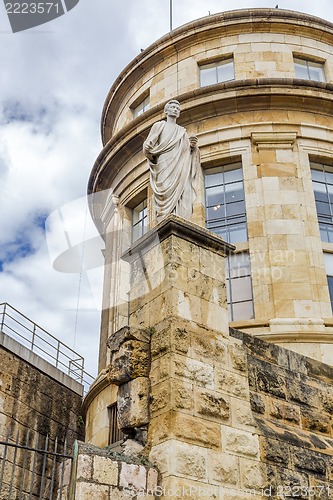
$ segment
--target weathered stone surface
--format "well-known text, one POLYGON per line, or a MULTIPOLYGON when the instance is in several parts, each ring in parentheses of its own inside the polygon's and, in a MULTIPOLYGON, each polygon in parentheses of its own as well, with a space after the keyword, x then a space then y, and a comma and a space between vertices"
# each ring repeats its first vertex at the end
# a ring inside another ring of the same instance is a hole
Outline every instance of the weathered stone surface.
POLYGON ((151 354, 153 360, 157 357, 170 351, 171 347, 171 336, 170 325, 168 324, 162 329, 154 332, 151 338, 151 354))
POLYGON ((171 413, 171 435, 178 438, 179 440, 191 443, 198 444, 207 448, 221 448, 221 437, 219 424, 203 419, 178 412, 171 413))
POLYGON ((232 412, 232 425, 238 428, 242 427, 243 428, 247 428, 251 427, 253 431, 257 431, 257 424, 254 418, 251 407, 250 403, 246 401, 236 398, 231 398, 232 412))
POLYGON ((150 383, 148 378, 140 377, 119 386, 118 399, 118 418, 119 428, 123 430, 130 428, 146 425, 149 421, 149 405, 150 383))
POLYGON ((261 369, 257 368, 256 376, 257 382, 257 386, 260 391, 285 399, 286 397, 286 384, 283 370, 276 367, 276 366, 265 363, 262 362, 260 368, 261 369))
POLYGON ((153 414, 160 411, 170 407, 171 401, 171 384, 169 380, 167 380, 153 386, 151 393, 151 413, 153 414))
POLYGON ((76 497, 81 500, 90 500, 94 498, 101 500, 109 500, 109 488, 108 486, 85 482, 77 482, 76 487, 75 493, 76 497))
POLYGON ((306 450, 306 452, 301 449, 293 449, 293 461, 297 469, 302 469, 314 473, 324 475, 326 472, 326 462, 323 456, 311 450, 306 450))
POLYGON ((147 474, 146 470, 143 466, 132 464, 122 463, 121 466, 119 485, 123 487, 130 488, 132 487, 136 489, 146 489, 147 474))
POLYGON ((258 461, 250 460, 242 458, 240 460, 241 482, 243 490, 251 490, 253 489, 259 492, 263 489, 267 481, 266 476, 266 470, 265 466, 258 461))
POLYGON ((286 466, 288 466, 290 459, 290 455, 289 446, 287 443, 274 439, 267 438, 262 440, 262 453, 263 459, 272 462, 286 466))
POLYGON ((129 381, 138 377, 148 377, 150 368, 150 348, 148 343, 135 340, 128 340, 121 344, 118 351, 113 353, 111 359, 111 364, 109 372, 109 376, 110 382, 119 385, 129 381))
POLYGON ((253 457, 259 456, 259 441, 258 436, 249 432, 246 432, 223 426, 222 427, 222 445, 224 449, 229 451, 235 454, 243 455, 253 457))
POLYGON ((173 445, 173 464, 172 468, 175 473, 183 475, 188 478, 192 478, 198 480, 206 478, 206 469, 207 465, 206 460, 206 454, 204 449, 200 447, 188 445, 184 443, 179 443, 173 445))
POLYGON ((259 394, 252 392, 250 394, 250 402, 252 411, 261 414, 265 413, 265 404, 264 400, 259 394))
POLYGON ((90 480, 92 475, 93 466, 93 462, 92 457, 88 455, 80 454, 78 458, 77 469, 77 479, 90 480))
POLYGON ((292 400, 299 403, 317 408, 320 408, 321 404, 319 395, 318 390, 311 386, 303 382, 298 382, 297 380, 287 379, 287 387, 288 399, 292 400))
POLYGON ((194 406, 194 399, 193 388, 192 384, 172 379, 172 388, 171 392, 172 396, 172 408, 175 409, 192 410, 194 406))
POLYGON ((109 374, 110 381, 114 384, 119 385, 138 377, 148 377, 150 368, 150 349, 148 343, 135 340, 128 340, 122 344, 117 352, 114 352, 111 358, 111 364, 109 374))
POLYGON ((270 401, 270 409, 269 411, 271 416, 280 419, 286 420, 294 424, 300 424, 300 408, 297 406, 282 402, 276 399, 270 401))
POLYGON ((309 430, 326 434, 330 434, 331 428, 331 424, 330 417, 322 412, 319 413, 317 409, 302 408, 301 414, 302 426, 305 429, 309 429, 309 430))
POLYGON ((203 363, 194 359, 178 356, 173 358, 174 369, 174 373, 176 376, 192 380, 204 386, 208 386, 213 385, 213 367, 208 363, 203 363))
POLYGON ((202 389, 197 389, 195 396, 195 405, 197 413, 204 416, 219 420, 224 421, 228 420, 230 416, 230 403, 223 397, 219 394, 214 392, 202 389))
POLYGON ((103 483, 109 485, 118 485, 118 463, 114 461, 107 457, 95 456, 94 459, 92 480, 98 483, 103 483))
POLYGON ((224 453, 211 452, 208 456, 208 476, 210 481, 214 484, 219 484, 236 485, 240 482, 239 465, 239 458, 235 456, 224 453))
POLYGON ((242 372, 247 370, 247 356, 243 346, 241 346, 234 344, 236 345, 230 345, 228 350, 232 367, 242 372))
POLYGON ((143 328, 141 329, 133 327, 125 326, 116 332, 109 338, 107 342, 107 346, 111 352, 117 352, 122 344, 129 340, 136 340, 141 342, 150 343, 150 339, 153 332, 153 330, 149 328, 143 328))
POLYGON ((241 398, 247 399, 249 394, 248 382, 246 377, 232 372, 227 371, 222 368, 218 368, 216 371, 216 386, 218 390, 234 395, 241 398))
POLYGON ((137 440, 128 438, 121 445, 122 454, 126 456, 137 456, 141 454, 144 448, 144 446, 139 442, 137 440))
POLYGON ((216 361, 222 364, 226 363, 226 345, 224 341, 222 336, 211 332, 203 336, 201 333, 192 333, 191 344, 192 348, 195 355, 199 360, 206 361, 207 359, 216 361))

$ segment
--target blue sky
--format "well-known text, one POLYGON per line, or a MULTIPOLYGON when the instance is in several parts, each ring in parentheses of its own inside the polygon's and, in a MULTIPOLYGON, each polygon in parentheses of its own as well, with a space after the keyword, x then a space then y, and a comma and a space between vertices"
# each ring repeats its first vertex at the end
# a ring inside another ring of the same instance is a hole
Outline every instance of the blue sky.
MULTIPOLYGON (((44 232, 44 221, 55 210, 85 195, 89 173, 101 148, 100 131, 100 115, 108 90, 119 73, 140 51, 169 30, 169 0, 125 0, 121 2, 106 0, 80 0, 79 4, 67 14, 45 25, 15 34, 11 33, 4 6, 0 5, 0 58, 1 62, 0 83, 0 177, 1 186, 0 209, 0 302, 8 302, 57 337, 85 356, 87 370, 96 375, 100 313, 91 285, 86 275, 57 272, 53 269, 44 232)), ((332 0, 296 0, 252 1, 234 0, 232 9, 255 7, 279 7, 306 12, 333 21, 332 0)), ((173 0, 174 12, 173 27, 203 16, 230 9, 230 3, 213 0, 173 0)), ((101 271, 98 286, 101 288, 101 271)))

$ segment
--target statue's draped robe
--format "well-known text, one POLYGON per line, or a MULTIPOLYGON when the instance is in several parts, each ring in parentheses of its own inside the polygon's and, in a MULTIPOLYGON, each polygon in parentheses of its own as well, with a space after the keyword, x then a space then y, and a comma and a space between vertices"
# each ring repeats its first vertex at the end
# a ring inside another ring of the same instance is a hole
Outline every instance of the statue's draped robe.
POLYGON ((199 151, 196 147, 191 153, 191 148, 188 135, 185 128, 176 124, 171 129, 169 134, 160 141, 161 133, 165 126, 166 121, 160 121, 153 125, 147 138, 143 146, 144 153, 147 157, 150 168, 150 181, 154 195, 154 199, 157 222, 168 214, 174 213, 184 218, 190 218, 192 214, 193 204, 196 198, 196 186, 200 162, 199 151))

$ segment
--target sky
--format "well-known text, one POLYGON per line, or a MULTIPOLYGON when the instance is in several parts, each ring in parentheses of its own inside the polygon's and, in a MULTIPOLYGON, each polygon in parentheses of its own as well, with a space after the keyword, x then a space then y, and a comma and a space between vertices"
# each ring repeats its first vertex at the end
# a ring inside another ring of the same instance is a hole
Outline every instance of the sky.
MULTIPOLYGON (((81 241, 92 230, 84 199, 90 171, 102 147, 100 136, 100 120, 103 104, 110 87, 122 69, 145 48, 169 31, 169 0, 80 0, 77 6, 66 14, 46 24, 21 32, 12 34, 3 2, 0 6, 0 187, 0 303, 7 302, 85 357, 85 369, 95 377, 97 373, 100 315, 100 297, 102 286, 102 267, 97 268, 93 283, 91 277, 80 264, 75 272, 61 272, 53 267, 57 251, 53 244, 64 236, 54 222, 67 213, 71 214, 71 222, 82 235, 81 241)), ((309 13, 333 22, 332 0, 273 0, 259 1, 233 0, 232 9, 268 7, 273 8, 279 2, 279 7, 309 13)), ((230 2, 213 0, 173 0, 173 28, 198 18, 230 9, 230 2)), ((75 234, 74 239, 80 240, 80 234, 75 234)))

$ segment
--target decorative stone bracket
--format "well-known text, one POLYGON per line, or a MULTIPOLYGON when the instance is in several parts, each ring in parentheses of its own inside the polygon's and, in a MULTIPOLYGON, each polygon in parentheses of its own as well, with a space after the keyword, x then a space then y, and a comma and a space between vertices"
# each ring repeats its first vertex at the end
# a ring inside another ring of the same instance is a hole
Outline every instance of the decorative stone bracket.
POLYGON ((107 340, 107 346, 111 352, 111 360, 108 377, 111 383, 119 386, 117 403, 118 409, 118 423, 119 427, 128 437, 126 444, 128 454, 140 453, 147 442, 147 428, 149 421, 150 387, 150 381, 149 377, 151 361, 150 348, 150 340, 153 329, 138 329, 126 326, 117 331, 107 340))
POLYGON ((275 149, 292 149, 297 137, 297 132, 286 132, 260 132, 251 134, 251 140, 253 144, 257 146, 258 151, 260 150, 275 149))

